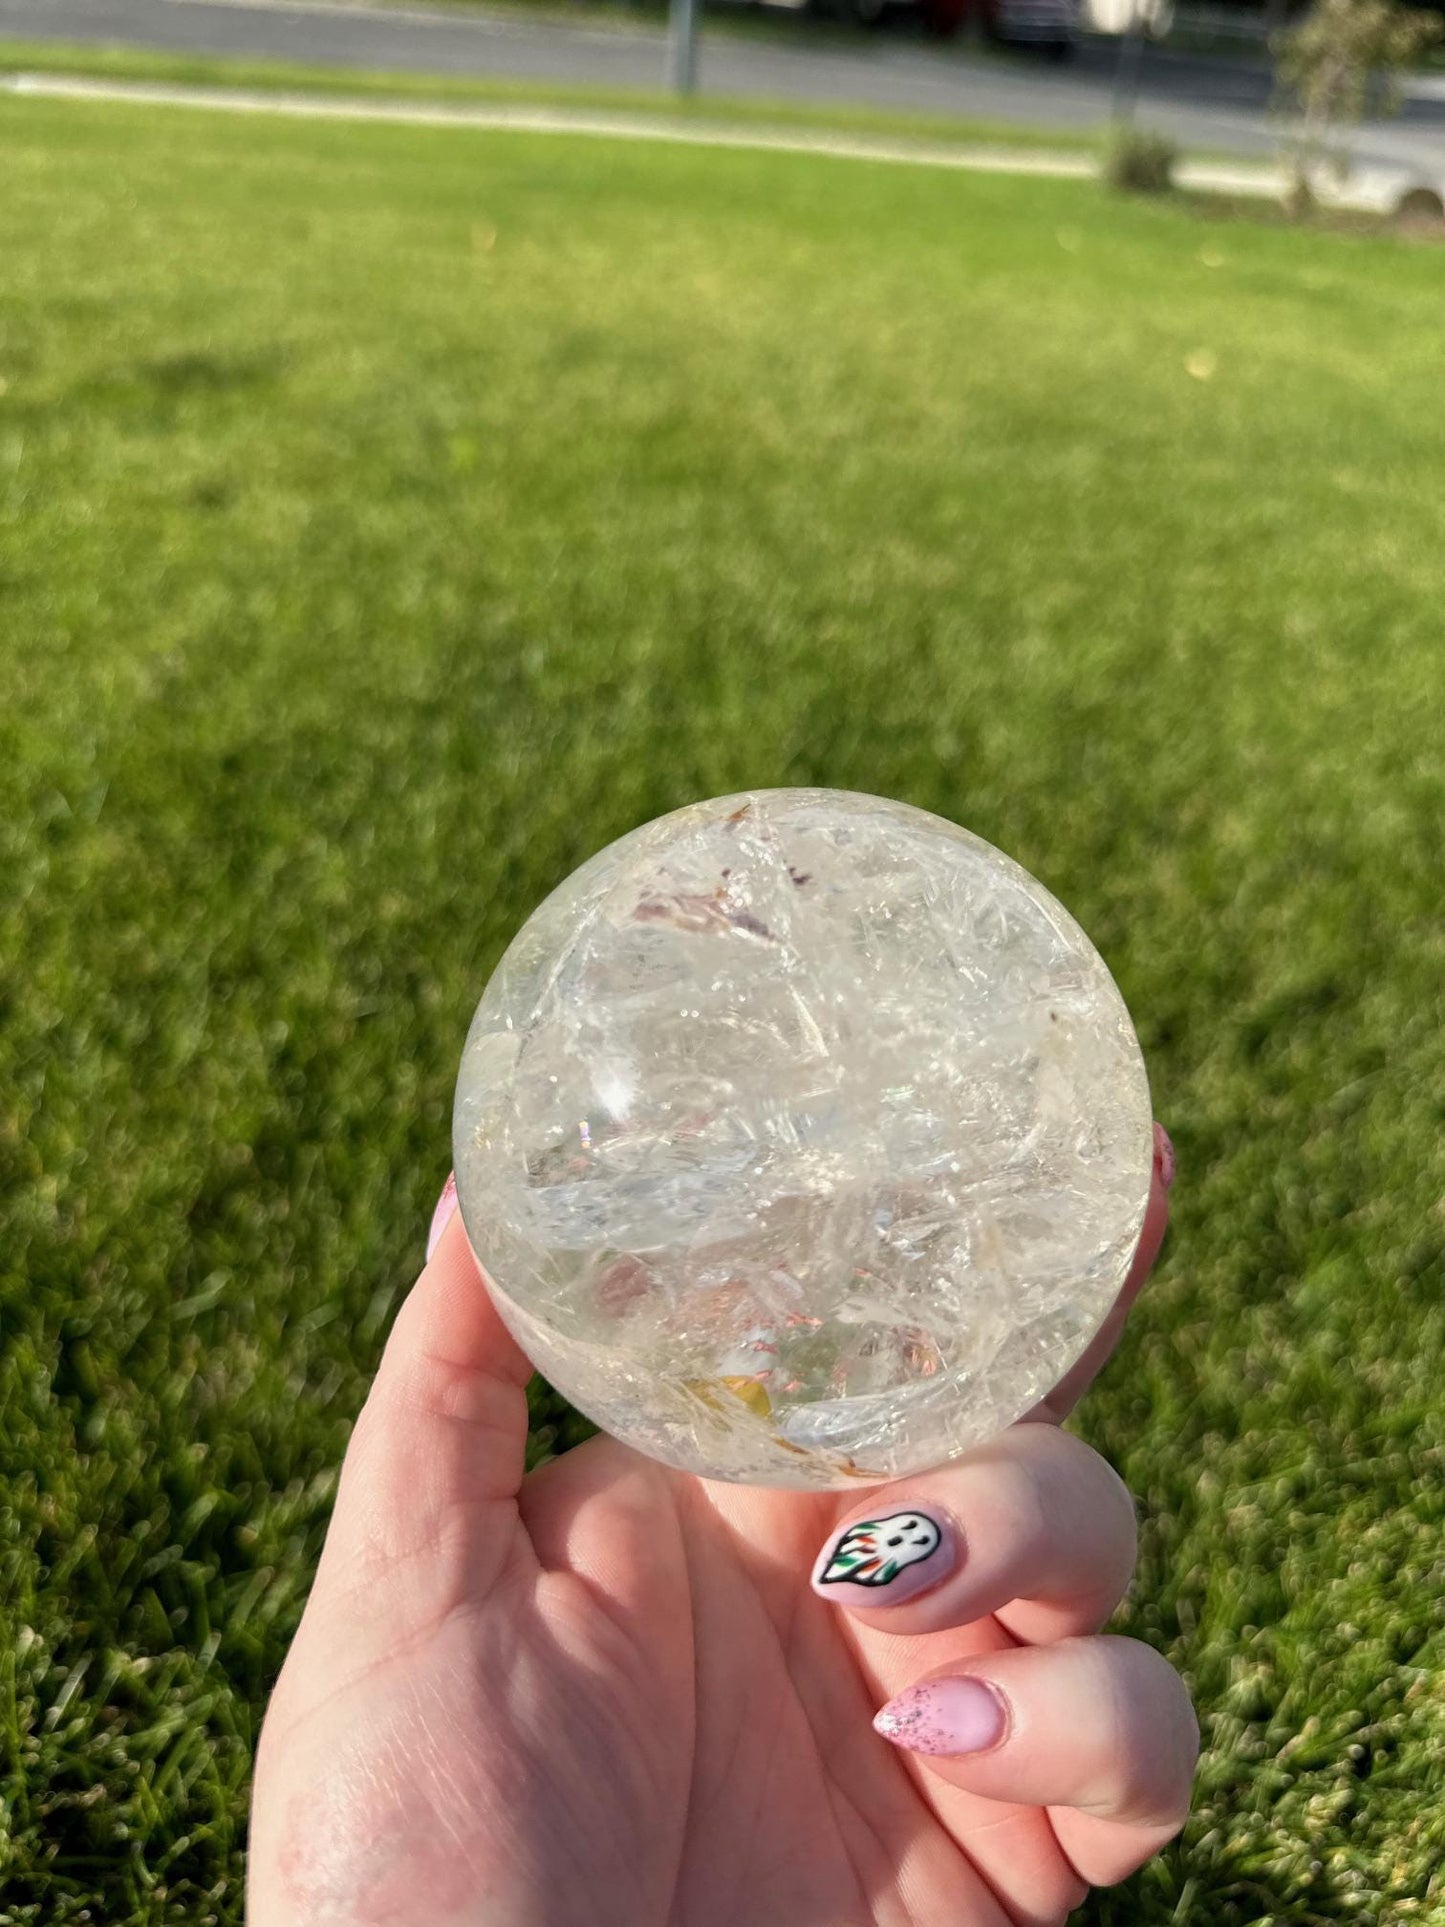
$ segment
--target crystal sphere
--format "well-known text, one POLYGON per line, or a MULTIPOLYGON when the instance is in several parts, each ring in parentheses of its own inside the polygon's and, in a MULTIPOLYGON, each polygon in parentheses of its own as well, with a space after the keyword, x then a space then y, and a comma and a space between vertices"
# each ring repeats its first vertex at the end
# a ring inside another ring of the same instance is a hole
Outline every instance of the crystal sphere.
POLYGON ((454 1158, 461 1218, 506 1324, 544 1377, 601 1427, 655 1459, 711 1478, 819 1489, 896 1477, 956 1456, 1011 1424, 1057 1383, 1100 1326, 1123 1282, 1142 1228, 1152 1173, 1151 1101, 1129 1012, 1105 965, 1075 920, 1020 866, 962 827, 893 800, 829 790, 771 789, 695 803, 631 831, 583 864, 525 922, 485 989, 466 1040, 455 1097, 454 1158))

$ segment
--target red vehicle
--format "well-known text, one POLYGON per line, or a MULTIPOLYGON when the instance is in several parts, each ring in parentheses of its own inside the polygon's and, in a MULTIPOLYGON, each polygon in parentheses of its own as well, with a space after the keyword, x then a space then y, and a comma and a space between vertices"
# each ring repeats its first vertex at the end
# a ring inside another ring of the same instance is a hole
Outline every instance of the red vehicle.
POLYGON ((997 41, 1040 45, 1059 58, 1071 55, 1079 35, 1079 0, 922 0, 923 21, 930 32, 947 38, 971 26, 997 41))
POLYGON ((1001 43, 1038 45, 1060 59, 1073 53, 1079 34, 1081 0, 840 0, 810 0, 821 11, 840 12, 864 25, 876 25, 895 7, 918 6, 926 31, 938 37, 951 37, 962 31, 975 31, 1001 43))

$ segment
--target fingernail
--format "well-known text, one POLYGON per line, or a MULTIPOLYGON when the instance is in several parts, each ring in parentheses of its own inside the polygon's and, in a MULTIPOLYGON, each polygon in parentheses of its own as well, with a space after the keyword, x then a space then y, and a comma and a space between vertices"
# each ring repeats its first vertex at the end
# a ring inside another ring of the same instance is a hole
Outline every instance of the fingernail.
POLYGON ((1175 1152, 1168 1133, 1161 1123, 1155 1122, 1153 1127, 1154 1133, 1154 1165, 1167 1192, 1172 1186, 1175 1178, 1176 1166, 1175 1152))
POLYGON ((441 1236, 457 1207, 457 1197, 455 1176, 453 1172, 448 1177, 434 1210, 430 1225, 426 1249, 426 1260, 429 1261, 441 1236))
POLYGON ((1003 1738, 1008 1722, 1004 1702, 992 1687, 971 1675, 936 1679, 908 1689, 881 1707, 874 1720, 874 1729, 894 1744, 919 1754, 953 1756, 989 1749, 1003 1738))
POLYGON ((834 1602, 873 1608, 897 1604, 914 1597, 938 1583, 953 1569, 959 1557, 959 1532, 943 1514, 924 1508, 900 1508, 849 1523, 829 1539, 815 1564, 811 1581, 815 1593, 834 1602))

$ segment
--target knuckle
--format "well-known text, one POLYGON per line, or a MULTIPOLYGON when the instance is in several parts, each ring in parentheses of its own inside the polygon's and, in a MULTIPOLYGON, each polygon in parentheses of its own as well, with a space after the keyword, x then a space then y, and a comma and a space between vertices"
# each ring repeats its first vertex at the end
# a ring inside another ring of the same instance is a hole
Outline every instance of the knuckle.
POLYGON ((1134 1496, 1122 1477, 1106 1460, 1096 1454, 1100 1492, 1104 1505, 1114 1510, 1125 1581, 1133 1575, 1138 1556, 1138 1512, 1134 1496))
POLYGON ((1138 1553, 1138 1514, 1135 1498, 1120 1474, 1098 1451, 1072 1434, 1060 1430, 1035 1463, 1035 1475, 1053 1499, 1048 1511, 1070 1523, 1087 1519, 1092 1543, 1109 1547, 1111 1569, 1117 1565, 1121 1585, 1132 1576, 1138 1553))
POLYGON ((975 1519, 987 1525, 990 1537, 1016 1557, 1048 1545, 1054 1508, 1050 1502, 1051 1481, 1047 1472, 1036 1464, 1015 1458, 1001 1459, 989 1469, 988 1477, 971 1497, 971 1511, 975 1519))
POLYGON ((1156 1824, 1176 1832, 1189 1810, 1200 1741, 1197 1718, 1185 1683, 1174 1667, 1155 1649, 1136 1639, 1106 1635, 1101 1644, 1113 1650, 1105 1656, 1110 1665, 1111 1752, 1119 1764, 1120 1784, 1115 1790, 1117 1807, 1138 1823, 1156 1824))

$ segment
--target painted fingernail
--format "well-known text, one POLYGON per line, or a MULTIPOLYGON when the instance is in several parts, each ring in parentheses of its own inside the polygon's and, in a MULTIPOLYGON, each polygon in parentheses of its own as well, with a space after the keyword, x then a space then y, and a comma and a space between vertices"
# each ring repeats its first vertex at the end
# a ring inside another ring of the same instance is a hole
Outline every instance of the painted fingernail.
POLYGON ((919 1754, 951 1756, 986 1750, 1002 1740, 1008 1723, 1004 1702, 992 1687, 971 1675, 936 1679, 909 1689, 884 1705, 874 1718, 874 1729, 894 1744, 919 1754))
POLYGON ((1172 1187, 1175 1178, 1176 1164, 1174 1149, 1168 1133, 1161 1123, 1155 1122, 1153 1127, 1154 1133, 1154 1166, 1166 1191, 1172 1187))
POLYGON ((453 1172, 448 1178, 435 1207, 430 1225, 426 1249, 426 1258, 429 1262, 439 1240, 457 1207, 457 1197, 455 1176, 453 1172))
POLYGON ((874 1608, 897 1604, 917 1596, 943 1579, 958 1563, 960 1535, 949 1520, 932 1509, 896 1509, 853 1522, 830 1537, 815 1564, 811 1582, 816 1593, 837 1603, 874 1608))

